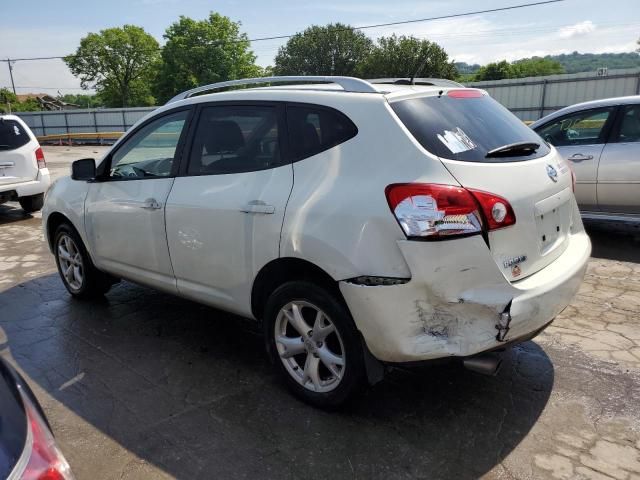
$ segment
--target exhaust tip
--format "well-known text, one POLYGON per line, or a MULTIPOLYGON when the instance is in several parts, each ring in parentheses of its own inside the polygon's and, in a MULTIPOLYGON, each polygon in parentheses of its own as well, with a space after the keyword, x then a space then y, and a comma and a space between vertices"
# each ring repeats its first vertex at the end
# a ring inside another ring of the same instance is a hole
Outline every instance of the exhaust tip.
POLYGON ((469 370, 481 374, 491 376, 495 376, 499 371, 502 361, 501 357, 498 354, 486 353, 467 358, 463 360, 463 366, 469 370))

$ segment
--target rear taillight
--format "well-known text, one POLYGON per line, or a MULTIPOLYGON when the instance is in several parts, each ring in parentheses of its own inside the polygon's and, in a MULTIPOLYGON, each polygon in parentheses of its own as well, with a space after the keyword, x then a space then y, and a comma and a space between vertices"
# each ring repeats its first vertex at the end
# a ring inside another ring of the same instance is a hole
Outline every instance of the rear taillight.
POLYGON ((489 231, 507 227, 516 223, 516 219, 515 214, 511 206, 507 200, 497 195, 482 191, 470 189, 468 191, 475 197, 483 212, 487 225, 489 231))
POLYGON ((389 205, 405 234, 409 238, 433 238, 480 233, 482 229, 482 222, 476 202, 469 192, 462 187, 434 184, 393 184, 386 187, 386 194, 389 205))
POLYGON ((46 163, 44 153, 41 147, 38 147, 35 152, 35 156, 37 161, 37 165, 39 169, 43 169, 46 168, 46 163))
POLYGON ((392 184, 387 187, 385 193, 390 207, 407 238, 439 239, 477 234, 484 230, 493 230, 515 224, 515 215, 508 201, 499 196, 480 191, 470 190, 457 186, 434 184, 392 184))
POLYGON ((35 407, 27 400, 25 400, 25 409, 31 434, 31 450, 29 459, 20 477, 21 480, 73 480, 73 476, 71 472, 68 464, 63 456, 56 446, 52 435, 48 427, 35 407))

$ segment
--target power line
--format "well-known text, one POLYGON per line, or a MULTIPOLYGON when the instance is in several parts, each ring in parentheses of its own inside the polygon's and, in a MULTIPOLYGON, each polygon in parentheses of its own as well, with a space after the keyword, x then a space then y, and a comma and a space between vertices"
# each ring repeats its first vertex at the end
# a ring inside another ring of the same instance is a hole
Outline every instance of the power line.
POLYGON ((50 56, 48 57, 41 57, 19 58, 14 58, 0 59, 0 61, 7 62, 23 61, 36 60, 42 60, 61 59, 66 57, 64 56, 50 56))
MULTIPOLYGON (((331 30, 332 34, 344 31, 362 30, 376 28, 401 25, 425 22, 446 19, 457 18, 482 14, 500 12, 562 2, 566 0, 544 0, 542 1, 532 2, 509 6, 467 12, 415 19, 375 24, 366 25, 355 27, 336 28, 331 30)), ((294 37, 298 33, 294 34, 279 35, 267 37, 260 37, 252 39, 248 39, 234 40, 227 43, 238 43, 247 42, 251 43, 263 41, 288 39, 294 37)), ((0 61, 6 62, 40 60, 45 60, 62 59, 71 55, 64 56, 55 56, 26 58, 6 59, 0 59, 0 61)))
MULTIPOLYGON (((541 1, 516 5, 468 12, 416 19, 368 25, 356 27, 347 27, 339 29, 334 29, 330 32, 335 32, 367 29, 416 23, 469 16, 487 13, 491 13, 529 7, 562 2, 566 0, 546 0, 541 1)), ((264 37, 248 40, 251 42, 291 38, 297 34, 290 34, 268 37, 264 37)))

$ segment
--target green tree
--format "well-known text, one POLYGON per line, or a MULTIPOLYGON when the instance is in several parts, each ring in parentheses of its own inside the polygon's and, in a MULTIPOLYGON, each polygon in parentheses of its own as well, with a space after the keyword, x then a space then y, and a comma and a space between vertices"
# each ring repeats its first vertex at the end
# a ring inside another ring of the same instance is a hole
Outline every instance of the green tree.
POLYGON ((476 73, 474 77, 474 81, 491 80, 498 80, 512 78, 519 78, 541 76, 565 73, 565 69, 559 61, 548 58, 533 57, 533 58, 518 60, 510 63, 505 60, 498 62, 493 62, 481 67, 476 73))
POLYGON ((246 34, 240 32, 241 24, 217 13, 211 13, 207 19, 198 21, 184 16, 167 28, 164 37, 167 41, 162 50, 162 62, 155 80, 154 91, 160 102, 164 102, 180 92, 206 84, 246 77, 260 76, 262 69, 254 63, 256 58, 250 48, 250 43, 246 34))
POLYGON ((359 75, 366 78, 387 77, 410 77, 414 75, 418 77, 428 77, 454 79, 457 75, 457 69, 449 59, 445 50, 436 43, 410 36, 393 36, 379 38, 371 52, 364 60, 358 69, 359 75))
POLYGON ((125 24, 122 28, 109 28, 96 33, 90 33, 80 41, 80 45, 75 54, 65 57, 65 61, 73 74, 79 77, 83 88, 94 87, 107 106, 112 107, 123 107, 135 105, 151 105, 155 102, 150 91, 150 82, 159 58, 159 46, 157 41, 140 27, 125 24))
POLYGON ((518 60, 511 63, 511 78, 520 78, 527 77, 542 76, 565 73, 564 67, 556 60, 537 57, 533 57, 533 58, 518 60))
POLYGON ((286 44, 279 49, 275 59, 274 74, 279 75, 355 75, 359 66, 365 61, 372 49, 373 43, 365 34, 347 25, 337 23, 324 26, 312 26, 290 38, 286 44))
POLYGON ((17 97, 13 92, 6 88, 0 88, 0 111, 3 113, 8 113, 9 111, 13 111, 13 107, 17 102, 17 97))
POLYGON ((3 87, 0 91, 0 112, 7 113, 12 112, 38 111, 42 109, 38 101, 34 98, 30 98, 23 101, 19 101, 17 96, 13 92, 3 87))
POLYGON ((509 63, 505 60, 502 61, 490 63, 482 67, 476 72, 474 81, 495 80, 499 80, 509 78, 511 78, 511 67, 509 63))
POLYGON ((39 111, 43 110, 39 102, 34 98, 30 98, 21 102, 17 102, 10 105, 13 112, 22 112, 35 111, 39 111))

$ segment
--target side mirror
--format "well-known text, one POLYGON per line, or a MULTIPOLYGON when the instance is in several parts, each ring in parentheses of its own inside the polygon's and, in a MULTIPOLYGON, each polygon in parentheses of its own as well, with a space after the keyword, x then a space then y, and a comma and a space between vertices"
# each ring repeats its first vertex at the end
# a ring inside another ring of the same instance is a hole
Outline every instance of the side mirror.
POLYGON ((71 177, 73 180, 86 181, 90 181, 96 179, 96 166, 95 159, 90 158, 73 161, 71 168, 71 177))

